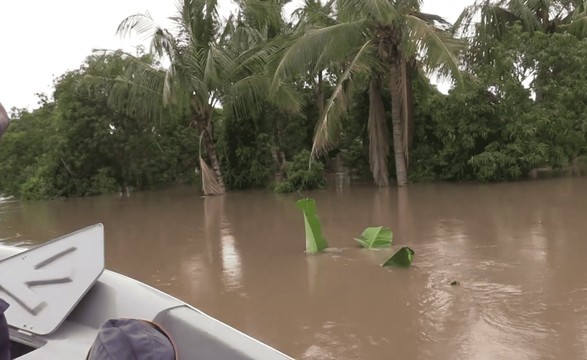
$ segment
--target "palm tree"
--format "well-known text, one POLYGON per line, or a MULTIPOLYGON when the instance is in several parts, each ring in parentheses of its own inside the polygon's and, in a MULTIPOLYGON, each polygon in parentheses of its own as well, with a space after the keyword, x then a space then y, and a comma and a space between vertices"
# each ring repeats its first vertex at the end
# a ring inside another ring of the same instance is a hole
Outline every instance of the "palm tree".
POLYGON ((223 39, 219 27, 217 0, 185 0, 179 6, 177 16, 170 19, 174 22, 173 32, 156 25, 149 14, 137 14, 129 16, 120 23, 117 32, 121 37, 135 32, 139 35, 151 37, 150 53, 161 61, 169 64, 166 68, 140 63, 130 55, 128 70, 125 78, 117 80, 126 85, 147 90, 142 92, 141 96, 128 98, 129 106, 136 107, 147 107, 155 104, 185 106, 189 108, 192 126, 198 130, 212 168, 213 173, 207 173, 205 163, 201 162, 204 167, 202 171, 205 194, 222 194, 225 190, 218 158, 215 148, 212 123, 215 106, 220 103, 224 82, 229 81, 226 77, 230 73, 226 70, 232 63, 222 44, 223 39))
POLYGON ((10 123, 10 120, 5 109, 1 103, 0 104, 0 138, 2 135, 7 129, 10 123))
MULTIPOLYGON (((334 17, 334 4, 335 0, 329 0, 324 4, 319 0, 305 0, 303 6, 295 10, 292 15, 297 18, 297 22, 294 27, 295 33, 292 35, 302 35, 311 30, 331 26, 336 24, 336 20, 334 17)), ((309 69, 309 74, 307 74, 305 81, 307 81, 310 88, 314 90, 314 99, 317 105, 320 116, 324 113, 325 102, 324 85, 325 80, 324 77, 328 75, 324 73, 323 68, 329 64, 316 63, 314 69, 309 69)))
POLYGON ((460 81, 459 63, 455 54, 462 44, 451 36, 446 23, 441 17, 420 12, 422 0, 336 0, 335 5, 337 12, 336 23, 310 30, 301 36, 286 50, 276 70, 273 85, 278 86, 284 79, 316 67, 323 68, 337 64, 342 65, 345 70, 336 75, 337 84, 332 95, 325 105, 324 111, 319 120, 314 139, 313 154, 317 155, 331 149, 339 132, 341 114, 346 110, 353 86, 363 77, 368 79, 370 103, 369 124, 369 156, 371 169, 377 186, 388 186, 389 178, 387 167, 388 142, 384 108, 381 95, 386 83, 392 99, 392 128, 397 182, 399 186, 406 186, 408 182, 409 147, 412 125, 412 112, 411 81, 417 72, 437 72, 442 75, 452 74, 460 81))
POLYGON ((174 23, 173 30, 164 29, 156 24, 148 13, 131 15, 120 23, 117 33, 122 36, 129 35, 133 32, 151 38, 150 54, 158 60, 154 65, 147 64, 137 57, 127 54, 128 63, 124 75, 117 77, 120 92, 113 92, 112 98, 116 98, 116 94, 124 97, 129 108, 147 111, 150 116, 161 112, 161 107, 185 107, 189 109, 191 124, 200 134, 200 142, 204 148, 211 166, 211 170, 202 158, 202 148, 200 152, 200 160, 204 193, 208 195, 225 193, 225 188, 214 140, 213 127, 214 108, 221 105, 222 97, 227 95, 228 84, 234 83, 235 60, 224 46, 228 35, 220 26, 217 0, 186 0, 179 4, 177 16, 169 19, 174 23), (168 63, 167 67, 160 66, 161 63, 168 63), (139 89, 133 93, 128 88, 139 89))
POLYGON ((297 111, 300 106, 299 100, 288 86, 282 86, 269 94, 269 78, 264 67, 278 46, 267 42, 268 32, 278 19, 262 17, 262 13, 273 15, 280 6, 280 0, 263 2, 248 0, 240 0, 241 10, 250 19, 258 19, 257 28, 251 27, 249 22, 232 17, 221 27, 218 12, 219 5, 217 0, 183 0, 179 7, 177 16, 172 18, 174 25, 173 30, 167 30, 155 24, 149 14, 138 14, 130 16, 121 22, 117 32, 123 36, 135 33, 149 36, 151 40, 150 53, 159 61, 155 66, 146 64, 135 56, 127 54, 128 63, 124 75, 117 78, 124 101, 130 109, 146 112, 151 116, 161 112, 161 106, 188 107, 191 118, 191 123, 200 133, 200 140, 203 144, 212 169, 200 158, 204 190, 205 194, 221 194, 226 192, 214 139, 213 124, 214 108, 222 106, 231 106, 235 113, 244 114, 257 111, 265 98, 290 111, 297 111), (133 97, 128 87, 138 89, 133 97), (168 67, 156 66, 160 63, 168 63, 168 67))

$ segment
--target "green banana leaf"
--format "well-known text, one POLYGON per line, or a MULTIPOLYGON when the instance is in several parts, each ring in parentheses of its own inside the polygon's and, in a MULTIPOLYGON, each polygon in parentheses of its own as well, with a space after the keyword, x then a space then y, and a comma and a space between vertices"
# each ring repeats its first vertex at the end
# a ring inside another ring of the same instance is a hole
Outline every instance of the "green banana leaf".
POLYGON ((362 234, 358 237, 354 238, 362 247, 367 248, 381 248, 390 246, 392 242, 393 234, 391 230, 386 227, 381 226, 377 227, 369 227, 364 230, 362 234))
POLYGON ((383 267, 390 266, 409 267, 412 263, 415 252, 411 248, 407 247, 403 247, 390 258, 382 265, 383 267))
POLYGON ((308 199, 302 199, 297 201, 297 207, 303 211, 304 216, 306 239, 306 251, 309 253, 317 253, 327 248, 328 246, 327 242, 322 234, 320 221, 317 216, 315 202, 313 199, 306 198, 308 199))

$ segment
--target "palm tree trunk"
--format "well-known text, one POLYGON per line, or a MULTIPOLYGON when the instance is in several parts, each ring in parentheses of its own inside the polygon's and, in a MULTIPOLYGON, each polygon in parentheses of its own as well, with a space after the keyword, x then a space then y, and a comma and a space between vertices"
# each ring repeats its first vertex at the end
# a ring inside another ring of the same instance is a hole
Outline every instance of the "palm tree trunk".
POLYGON ((285 177, 285 167, 286 163, 285 159, 285 155, 281 149, 277 146, 272 147, 272 156, 276 165, 276 170, 274 174, 274 182, 278 183, 283 181, 285 177))
POLYGON ((404 81, 404 89, 406 96, 405 103, 403 107, 405 112, 401 118, 406 122, 404 128, 407 134, 404 134, 405 144, 407 150, 406 159, 406 165, 409 172, 411 150, 414 136, 414 97, 412 83, 412 76, 417 70, 417 66, 414 60, 408 62, 403 61, 404 73, 405 76, 404 81))
POLYGON ((322 72, 321 70, 318 74, 318 82, 316 87, 315 100, 318 107, 319 113, 319 118, 320 116, 321 118, 324 113, 325 109, 325 105, 323 87, 323 83, 322 72))
MULTIPOLYGON (((218 185, 217 189, 213 193, 205 194, 206 195, 217 195, 225 193, 225 187, 216 150, 214 143, 213 138, 210 119, 204 117, 205 121, 199 117, 194 118, 194 123, 197 129, 202 135, 202 140, 210 161, 211 166, 215 176, 215 180, 218 185)), ((204 173, 202 170, 202 174, 204 177, 204 173)))
POLYGON ((216 176, 216 179, 222 190, 223 194, 225 190, 225 186, 223 180, 219 162, 216 150, 211 133, 207 129, 204 133, 203 141, 212 167, 216 176))
POLYGON ((537 15, 540 20, 543 30, 545 33, 549 33, 549 29, 550 25, 549 20, 549 10, 547 9, 539 9, 541 10, 537 11, 537 15))
POLYGON ((403 131, 402 112, 403 99, 401 93, 402 76, 401 67, 401 61, 398 59, 391 64, 390 69, 390 90, 392 102, 392 126, 395 164, 396 168, 396 175, 398 186, 402 187, 408 185, 407 176, 407 171, 403 131))
POLYGON ((369 137, 369 159, 371 171, 376 185, 383 187, 389 187, 388 156, 389 152, 388 135, 388 129, 386 125, 384 104, 381 95, 381 84, 379 79, 374 76, 371 80, 369 91, 370 104, 369 109, 368 131, 369 137))

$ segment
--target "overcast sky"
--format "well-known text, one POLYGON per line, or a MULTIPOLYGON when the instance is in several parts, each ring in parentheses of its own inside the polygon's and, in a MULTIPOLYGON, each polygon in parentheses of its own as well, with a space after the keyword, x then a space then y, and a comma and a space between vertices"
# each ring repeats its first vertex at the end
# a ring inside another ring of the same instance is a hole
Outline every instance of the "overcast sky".
MULTIPOLYGON (((115 30, 122 19, 131 14, 148 11, 159 23, 164 23, 167 17, 174 15, 176 8, 176 0, 104 0, 98 1, 76 0, 0 0, 0 41, 0 100, 8 110, 13 107, 23 107, 34 108, 38 104, 35 94, 40 92, 52 94, 52 80, 67 71, 78 68, 93 49, 99 48, 106 49, 131 48, 139 43, 139 39, 121 39, 115 35, 115 30)), ((439 14, 453 23, 465 6, 471 4, 474 0, 424 0, 423 12, 439 14)), ((222 16, 226 17, 233 7, 231 0, 220 0, 222 16)), ((286 9, 288 14, 303 1, 295 0, 286 9)))

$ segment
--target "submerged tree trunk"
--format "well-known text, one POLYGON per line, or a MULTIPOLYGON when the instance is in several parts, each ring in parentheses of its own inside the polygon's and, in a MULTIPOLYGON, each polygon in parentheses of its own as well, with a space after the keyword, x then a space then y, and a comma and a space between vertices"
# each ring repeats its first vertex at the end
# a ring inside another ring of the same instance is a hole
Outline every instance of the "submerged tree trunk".
POLYGON ((407 186, 408 182, 404 140, 402 124, 402 107, 405 100, 402 97, 402 89, 401 84, 403 83, 402 76, 401 61, 398 59, 391 64, 390 69, 390 90, 392 102, 392 120, 393 140, 397 182, 399 187, 407 186))
POLYGON ((388 157, 389 153, 388 134, 388 130, 385 119, 385 111, 381 93, 381 84, 379 80, 374 77, 370 82, 369 95, 370 100, 369 111, 368 129, 369 139, 369 159, 371 171, 376 185, 383 187, 389 187, 388 157))
POLYGON ((205 117, 197 117, 194 119, 194 123, 197 129, 200 133, 202 137, 202 141, 208 155, 213 172, 214 180, 217 184, 216 186, 206 188, 205 184, 206 180, 204 169, 202 169, 202 180, 203 182, 205 195, 217 195, 225 193, 225 187, 216 150, 213 139, 211 123, 211 114, 205 117))
MULTIPOLYGON (((278 182, 282 182, 285 178, 285 168, 286 164, 285 159, 285 155, 279 146, 280 145, 274 145, 271 150, 271 156, 273 156, 273 161, 275 161, 275 173, 273 176, 273 181, 278 182)), ((279 139, 281 138, 281 130, 278 125, 277 132, 277 139, 276 143, 278 144, 280 143, 279 139)))
POLYGON ((212 135, 207 129, 204 133, 203 142, 209 157, 212 168, 216 176, 216 180, 220 186, 222 190, 221 192, 218 192, 219 195, 225 192, 225 187, 222 176, 221 172, 220 165, 217 155, 216 149, 214 144, 212 135))

